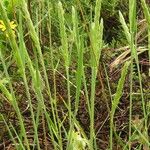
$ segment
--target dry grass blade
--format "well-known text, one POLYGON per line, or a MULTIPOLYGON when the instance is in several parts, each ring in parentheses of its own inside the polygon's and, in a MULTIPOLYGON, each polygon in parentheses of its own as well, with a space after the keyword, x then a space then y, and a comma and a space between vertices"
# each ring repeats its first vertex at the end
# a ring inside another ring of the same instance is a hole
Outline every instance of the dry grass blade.
MULTIPOLYGON (((111 71, 116 68, 120 65, 126 62, 127 61, 129 61, 131 57, 131 51, 129 47, 123 47, 125 48, 120 48, 125 50, 123 51, 125 52, 121 52, 123 53, 119 55, 110 65, 110 71, 111 71)), ((139 55, 145 52, 146 51, 148 51, 148 48, 144 47, 138 47, 137 50, 137 54, 139 55)), ((120 49, 116 49, 116 51, 120 50, 120 49)))

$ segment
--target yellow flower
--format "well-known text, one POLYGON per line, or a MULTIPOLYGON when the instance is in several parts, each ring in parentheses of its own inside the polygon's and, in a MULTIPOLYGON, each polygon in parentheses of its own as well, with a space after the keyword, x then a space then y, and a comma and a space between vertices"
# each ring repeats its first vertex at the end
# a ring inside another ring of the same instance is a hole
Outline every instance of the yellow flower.
MULTIPOLYGON (((3 21, 1 19, 0 22, 0 28, 4 33, 6 31, 6 27, 3 21)), ((12 21, 8 24, 10 24, 10 26, 14 33, 15 33, 14 29, 18 26, 13 22, 15 21, 12 21)), ((6 33, 7 38, 8 36, 8 34, 6 33)))
POLYGON ((15 21, 11 21, 10 24, 11 28, 14 29, 18 26, 13 22, 15 21))
POLYGON ((0 29, 3 31, 7 30, 6 29, 6 28, 3 21, 1 19, 0 21, 0 29))

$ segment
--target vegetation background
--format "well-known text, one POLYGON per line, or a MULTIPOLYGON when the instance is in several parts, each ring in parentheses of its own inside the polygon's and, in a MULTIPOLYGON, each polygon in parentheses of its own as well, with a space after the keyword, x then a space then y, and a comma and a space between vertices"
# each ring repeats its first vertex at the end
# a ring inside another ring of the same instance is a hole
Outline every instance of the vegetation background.
POLYGON ((150 2, 145 0, 63 0, 59 1, 55 0, 0 0, 0 149, 31 150, 29 149, 60 150, 121 150, 150 150, 150 45, 150 12, 149 8, 150 2))

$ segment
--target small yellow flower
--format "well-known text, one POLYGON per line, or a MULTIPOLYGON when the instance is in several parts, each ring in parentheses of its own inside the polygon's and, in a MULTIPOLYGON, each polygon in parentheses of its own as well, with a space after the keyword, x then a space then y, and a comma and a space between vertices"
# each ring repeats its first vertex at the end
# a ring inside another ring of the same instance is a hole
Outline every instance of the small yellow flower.
POLYGON ((0 21, 0 29, 3 31, 7 30, 6 29, 6 28, 3 21, 1 19, 0 21))
POLYGON ((13 30, 18 26, 13 22, 15 21, 11 21, 10 24, 10 25, 13 30))
MULTIPOLYGON (((1 19, 0 22, 0 28, 4 33, 6 31, 6 27, 3 21, 1 19)), ((12 21, 8 24, 10 24, 10 26, 14 33, 15 33, 14 29, 18 26, 13 22, 15 21, 12 21)), ((7 38, 8 36, 8 34, 6 33, 7 38)))

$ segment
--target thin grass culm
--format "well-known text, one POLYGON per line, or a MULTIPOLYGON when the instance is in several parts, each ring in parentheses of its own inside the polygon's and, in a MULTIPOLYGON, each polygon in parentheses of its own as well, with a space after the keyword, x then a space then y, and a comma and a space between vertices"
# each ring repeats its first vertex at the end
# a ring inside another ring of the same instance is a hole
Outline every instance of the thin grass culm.
POLYGON ((123 89, 125 81, 126 76, 128 72, 129 62, 126 62, 126 63, 123 67, 121 74, 121 76, 118 83, 116 92, 114 98, 112 102, 112 106, 110 114, 110 150, 113 150, 113 128, 114 124, 113 121, 115 112, 119 104, 120 99, 123 93, 123 89))

